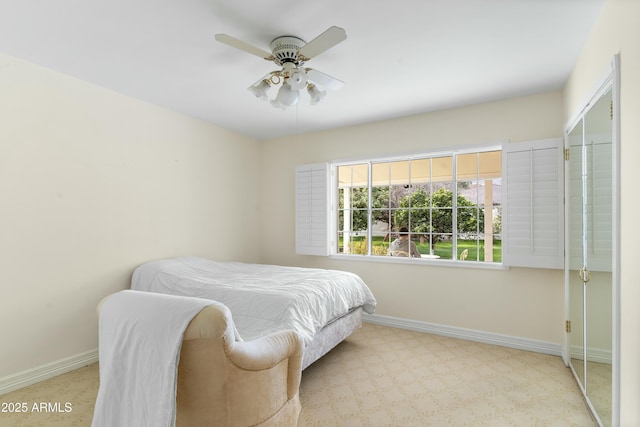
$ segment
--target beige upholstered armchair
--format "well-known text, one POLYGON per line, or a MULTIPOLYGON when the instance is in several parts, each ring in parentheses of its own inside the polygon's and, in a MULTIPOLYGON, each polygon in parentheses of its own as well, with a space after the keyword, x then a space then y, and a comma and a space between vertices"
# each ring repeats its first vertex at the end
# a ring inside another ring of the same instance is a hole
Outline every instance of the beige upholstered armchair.
MULTIPOLYGON (((242 341, 238 339, 230 311, 227 307, 219 303, 207 306, 194 316, 184 332, 177 372, 176 427, 243 426, 296 426, 300 412, 299 390, 303 349, 302 339, 295 331, 281 331, 250 341, 242 341)), ((106 296, 97 308, 101 311, 106 296)))
POLYGON ((178 371, 176 426, 296 426, 300 412, 299 391, 303 347, 301 338, 294 331, 280 332, 248 342, 237 341, 231 314, 225 306, 211 306, 205 308, 193 319, 185 331, 178 371))

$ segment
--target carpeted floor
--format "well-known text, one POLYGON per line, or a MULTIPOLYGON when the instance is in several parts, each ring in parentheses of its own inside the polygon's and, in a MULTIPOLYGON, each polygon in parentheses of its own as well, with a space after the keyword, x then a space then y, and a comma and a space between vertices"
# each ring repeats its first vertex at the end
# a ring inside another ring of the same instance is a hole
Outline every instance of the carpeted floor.
MULTIPOLYGON (((362 329, 303 372, 300 394, 303 409, 298 426, 436 426, 570 426, 587 427, 596 425, 590 414, 571 373, 559 357, 546 355, 369 324, 365 324, 362 329)), ((98 366, 94 364, 0 397, 1 404, 26 402, 27 413, 0 413, 0 427, 59 427, 90 426, 93 408, 99 385, 98 366)))

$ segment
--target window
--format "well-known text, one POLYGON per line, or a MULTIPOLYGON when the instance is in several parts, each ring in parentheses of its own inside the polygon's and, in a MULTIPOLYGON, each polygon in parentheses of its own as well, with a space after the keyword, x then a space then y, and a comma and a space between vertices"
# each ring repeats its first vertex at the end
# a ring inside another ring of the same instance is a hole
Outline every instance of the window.
POLYGON ((414 259, 432 259, 500 263, 502 259, 501 242, 502 204, 501 200, 502 154, 501 148, 494 147, 481 150, 452 152, 399 158, 374 159, 366 161, 334 164, 334 177, 335 200, 333 201, 335 220, 335 246, 332 253, 377 257, 393 255, 408 256, 414 259), (418 256, 410 250, 390 253, 390 245, 402 235, 407 241, 405 245, 417 248, 418 256))
MULTIPOLYGON (((454 150, 450 152, 339 163, 302 165, 296 168, 296 254, 321 256, 341 254, 364 257, 371 260, 388 259, 390 245, 397 237, 406 236, 402 243, 409 249, 414 246, 420 257, 409 257, 413 261, 419 259, 446 260, 486 266, 494 265, 560 269, 564 267, 564 166, 563 139, 547 139, 472 150, 454 150), (406 234, 399 232, 407 226, 406 234)), ((400 251, 395 255, 410 255, 411 250, 400 251)))

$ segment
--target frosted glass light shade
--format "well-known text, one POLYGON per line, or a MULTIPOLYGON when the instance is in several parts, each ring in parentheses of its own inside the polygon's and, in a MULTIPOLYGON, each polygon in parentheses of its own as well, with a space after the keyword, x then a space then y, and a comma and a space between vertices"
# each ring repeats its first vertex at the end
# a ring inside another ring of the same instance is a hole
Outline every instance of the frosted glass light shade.
POLYGON ((267 92, 270 87, 270 85, 267 80, 262 80, 257 84, 250 87, 248 89, 253 95, 265 101, 268 99, 267 94, 267 92))
POLYGON ((299 94, 298 90, 293 90, 290 84, 284 83, 279 90, 276 98, 270 103, 275 107, 284 109, 291 106, 296 104, 299 99, 299 94))
POLYGON ((310 97, 311 97, 310 102, 311 105, 315 105, 321 101, 325 97, 326 93, 325 91, 321 91, 314 85, 309 85, 307 88, 308 93, 310 97))

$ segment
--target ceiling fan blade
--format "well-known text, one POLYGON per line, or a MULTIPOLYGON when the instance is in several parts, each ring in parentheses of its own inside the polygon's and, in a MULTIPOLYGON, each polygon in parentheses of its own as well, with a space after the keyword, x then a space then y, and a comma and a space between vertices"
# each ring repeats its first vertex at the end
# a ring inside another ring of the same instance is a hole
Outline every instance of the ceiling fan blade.
POLYGON ((339 90, 344 86, 344 82, 319 71, 310 68, 306 70, 307 78, 311 81, 319 85, 328 90, 339 90))
POLYGON ((218 41, 226 44, 233 47, 268 60, 273 60, 273 56, 271 52, 258 48, 247 43, 243 41, 230 36, 225 34, 216 34, 214 38, 218 41))
POLYGON ((346 39, 346 32, 343 28, 332 26, 324 32, 298 50, 298 55, 304 57, 306 61, 322 53, 346 39))

